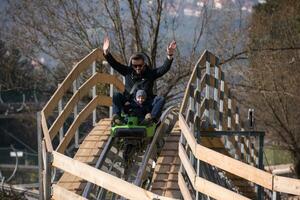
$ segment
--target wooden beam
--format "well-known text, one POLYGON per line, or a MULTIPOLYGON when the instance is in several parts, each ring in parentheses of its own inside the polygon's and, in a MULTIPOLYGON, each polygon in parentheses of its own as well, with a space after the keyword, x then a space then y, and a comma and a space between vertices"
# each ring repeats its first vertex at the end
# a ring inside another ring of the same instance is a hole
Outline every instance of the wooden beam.
POLYGON ((207 148, 201 145, 197 145, 196 154, 196 158, 231 173, 262 186, 271 190, 272 190, 272 175, 262 170, 261 170, 237 160, 222 154, 207 148))
POLYGON ((278 192, 289 193, 289 194, 300 195, 300 181, 299 179, 295 179, 286 177, 278 176, 275 175, 274 178, 274 184, 273 189, 278 192))
POLYGON ((208 181, 205 179, 200 177, 196 177, 195 187, 197 190, 198 191, 207 195, 215 199, 220 200, 228 199, 237 200, 250 200, 250 199, 246 197, 227 189, 212 182, 208 181))
POLYGON ((179 156, 184 167, 193 186, 197 191, 207 195, 215 199, 219 199, 221 200, 226 199, 245 200, 249 200, 249 199, 243 196, 232 191, 222 187, 216 184, 206 180, 204 178, 198 177, 197 178, 196 173, 192 165, 189 160, 187 155, 182 145, 183 144, 179 144, 179 156))
POLYGON ((92 87, 99 83, 103 83, 112 84, 121 92, 123 92, 125 88, 124 84, 114 75, 105 74, 101 73, 96 73, 96 74, 90 77, 74 94, 68 102, 62 112, 56 119, 52 125, 49 129, 49 134, 52 141, 58 131, 63 125, 65 121, 73 110, 75 105, 89 92, 92 87))
POLYGON ((193 134, 190 132, 189 127, 186 123, 186 122, 182 114, 180 112, 179 115, 179 125, 181 130, 184 134, 184 136, 188 143, 191 148, 191 149, 193 152, 193 154, 195 154, 194 150, 196 150, 196 147, 197 143, 195 139, 193 134))
POLYGON ((107 173, 97 169, 88 165, 72 159, 64 155, 54 151, 53 154, 53 161, 52 166, 70 173, 76 176, 86 180, 108 190, 112 192, 122 196, 129 199, 136 200, 145 199, 145 200, 149 199, 150 200, 155 199, 166 200, 170 200, 175 199, 157 195, 132 184, 116 177, 107 173))
POLYGON ((87 200, 87 199, 79 195, 64 188, 56 184, 53 184, 52 186, 53 196, 52 194, 52 199, 57 200, 71 200, 69 199, 76 200, 87 200))
POLYGON ((184 199, 185 200, 192 200, 192 197, 188 188, 180 171, 178 174, 178 183, 182 196, 184 199))
POLYGON ((73 82, 79 75, 81 73, 89 67, 93 62, 102 58, 103 60, 103 54, 101 49, 97 48, 98 49, 95 49, 89 54, 76 64, 68 75, 60 85, 57 89, 54 94, 44 107, 42 111, 44 112, 45 118, 49 118, 47 117, 52 113, 53 109, 57 106, 59 101, 63 96, 68 89, 70 88, 73 83, 73 82))
POLYGON ((92 100, 91 100, 87 106, 83 109, 75 119, 69 128, 62 141, 57 148, 56 151, 63 153, 71 140, 74 137, 76 130, 80 125, 92 112, 96 107, 98 105, 108 106, 111 105, 112 99, 111 97, 103 96, 97 96, 92 100))
POLYGON ((196 158, 226 171, 234 174, 245 179, 255 183, 271 190, 272 190, 272 175, 264 171, 227 156, 212 150, 196 143, 196 141, 192 134, 189 130, 187 125, 184 120, 181 114, 179 114, 179 124, 183 134, 187 141, 191 149, 196 158))
POLYGON ((180 112, 178 112, 183 114, 184 110, 185 109, 188 102, 189 92, 189 87, 191 84, 191 83, 195 82, 196 78, 196 68, 201 66, 197 66, 199 65, 204 65, 205 63, 206 56, 207 50, 200 56, 200 58, 197 62, 190 77, 189 81, 187 85, 187 89, 185 91, 184 97, 180 108, 180 112))
POLYGON ((196 172, 193 167, 182 144, 179 143, 178 151, 179 157, 183 166, 184 166, 185 171, 186 171, 189 178, 194 188, 195 188, 196 172))
POLYGON ((45 112, 41 111, 41 122, 44 138, 46 145, 46 147, 48 152, 52 152, 53 150, 52 142, 50 141, 52 141, 50 137, 48 129, 47 124, 44 113, 45 112))

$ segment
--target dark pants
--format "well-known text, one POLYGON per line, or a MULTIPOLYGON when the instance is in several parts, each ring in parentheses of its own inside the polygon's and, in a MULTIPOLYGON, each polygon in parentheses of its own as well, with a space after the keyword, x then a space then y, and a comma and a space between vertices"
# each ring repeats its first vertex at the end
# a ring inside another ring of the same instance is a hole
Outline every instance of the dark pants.
MULTIPOLYGON (((159 96, 155 96, 154 98, 148 99, 147 99, 146 103, 151 105, 152 106, 151 115, 154 119, 158 121, 160 116, 161 116, 163 107, 165 103, 165 99, 163 97, 159 96)), ((118 92, 119 93, 114 93, 113 98, 113 114, 116 114, 121 115, 121 113, 124 107, 124 105, 127 100, 123 94, 118 92)))

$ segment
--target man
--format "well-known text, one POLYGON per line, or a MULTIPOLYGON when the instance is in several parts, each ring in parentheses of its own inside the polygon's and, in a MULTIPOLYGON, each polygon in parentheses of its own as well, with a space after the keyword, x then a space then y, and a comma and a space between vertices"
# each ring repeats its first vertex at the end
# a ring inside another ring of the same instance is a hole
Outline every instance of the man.
POLYGON ((125 91, 123 94, 119 93, 115 93, 113 96, 113 117, 112 121, 117 124, 120 119, 121 112, 126 102, 130 100, 138 89, 145 90, 149 99, 149 102, 152 106, 151 116, 147 118, 148 122, 157 122, 161 114, 163 106, 165 101, 163 97, 157 96, 153 94, 153 89, 154 81, 158 78, 162 76, 169 71, 173 60, 173 55, 175 51, 176 47, 176 42, 172 41, 167 48, 167 58, 162 66, 154 69, 150 69, 150 66, 147 66, 146 61, 147 59, 144 53, 137 53, 132 56, 129 61, 129 66, 124 65, 115 60, 109 52, 109 38, 105 36, 103 44, 103 50, 104 56, 109 64, 118 72, 125 77, 125 91))

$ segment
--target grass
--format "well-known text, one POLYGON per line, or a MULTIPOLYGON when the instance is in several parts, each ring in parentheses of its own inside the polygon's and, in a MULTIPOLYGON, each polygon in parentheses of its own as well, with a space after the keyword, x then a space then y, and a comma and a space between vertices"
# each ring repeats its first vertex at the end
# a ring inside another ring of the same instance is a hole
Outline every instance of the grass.
POLYGON ((293 157, 291 153, 287 150, 282 149, 282 148, 274 146, 264 147, 264 165, 275 165, 284 164, 293 163, 293 157))

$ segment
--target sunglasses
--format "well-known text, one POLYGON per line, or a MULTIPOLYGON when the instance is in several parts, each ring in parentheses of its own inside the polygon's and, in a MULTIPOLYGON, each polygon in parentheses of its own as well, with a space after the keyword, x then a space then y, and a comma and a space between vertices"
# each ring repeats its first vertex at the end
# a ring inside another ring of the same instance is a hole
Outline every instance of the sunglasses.
POLYGON ((143 68, 144 66, 144 64, 140 64, 138 65, 132 64, 133 69, 134 68, 139 68, 137 67, 143 68))

